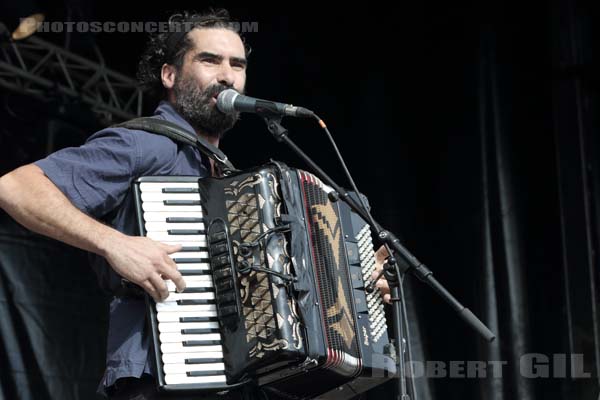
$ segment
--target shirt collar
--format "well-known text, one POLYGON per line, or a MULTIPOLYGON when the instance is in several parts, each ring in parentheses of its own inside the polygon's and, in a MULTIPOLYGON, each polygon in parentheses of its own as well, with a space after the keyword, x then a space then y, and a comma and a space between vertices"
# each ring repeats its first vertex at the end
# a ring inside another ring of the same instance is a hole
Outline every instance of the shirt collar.
POLYGON ((154 113, 154 115, 159 116, 170 122, 172 122, 183 128, 191 133, 197 134, 196 133, 192 126, 178 113, 170 102, 162 100, 159 104, 154 113))

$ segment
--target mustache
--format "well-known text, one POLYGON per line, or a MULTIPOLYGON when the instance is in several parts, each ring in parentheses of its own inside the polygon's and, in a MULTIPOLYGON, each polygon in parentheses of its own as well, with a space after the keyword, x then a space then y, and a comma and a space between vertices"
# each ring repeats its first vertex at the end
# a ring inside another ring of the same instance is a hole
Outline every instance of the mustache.
MULTIPOLYGON (((235 89, 231 86, 220 84, 214 84, 206 88, 203 94, 205 97, 210 98, 214 97, 221 93, 223 91, 229 89, 235 89)), ((244 92, 243 90, 238 93, 243 94, 244 92)))

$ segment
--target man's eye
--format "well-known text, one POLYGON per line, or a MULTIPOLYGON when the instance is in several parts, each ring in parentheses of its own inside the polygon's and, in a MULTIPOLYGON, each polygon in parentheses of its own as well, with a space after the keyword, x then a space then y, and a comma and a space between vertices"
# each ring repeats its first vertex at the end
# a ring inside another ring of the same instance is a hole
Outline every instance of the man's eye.
POLYGON ((214 64, 218 64, 218 60, 217 59, 209 58, 205 58, 207 59, 203 59, 203 61, 209 63, 214 64))

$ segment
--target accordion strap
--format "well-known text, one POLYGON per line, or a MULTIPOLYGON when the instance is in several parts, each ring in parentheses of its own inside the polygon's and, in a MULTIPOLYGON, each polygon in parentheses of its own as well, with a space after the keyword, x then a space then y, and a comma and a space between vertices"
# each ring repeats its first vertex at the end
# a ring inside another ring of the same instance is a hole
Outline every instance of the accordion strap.
POLYGON ((215 165, 222 174, 226 176, 237 170, 222 151, 194 133, 188 131, 176 124, 169 121, 159 119, 151 117, 141 117, 112 126, 130 129, 141 130, 165 136, 176 142, 194 146, 205 155, 214 160, 215 165))

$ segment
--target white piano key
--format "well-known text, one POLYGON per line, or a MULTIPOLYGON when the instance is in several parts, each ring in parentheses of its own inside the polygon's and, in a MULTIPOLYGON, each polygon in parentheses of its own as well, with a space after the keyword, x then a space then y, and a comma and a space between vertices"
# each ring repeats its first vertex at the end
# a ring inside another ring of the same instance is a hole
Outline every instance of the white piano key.
POLYGON ((202 212, 202 206, 198 205, 166 205, 162 202, 143 202, 142 207, 143 211, 151 212, 160 211, 164 211, 169 212, 173 211, 178 212, 188 211, 197 212, 202 212))
MULTIPOLYGON (((200 285, 205 282, 212 282, 212 278, 211 275, 188 275, 184 276, 184 282, 196 285, 200 285)), ((173 282, 169 280, 165 282, 173 282)))
POLYGON ((194 223, 180 223, 158 222, 145 222, 145 228, 147 232, 154 232, 158 231, 165 232, 169 230, 178 229, 192 229, 205 230, 205 224, 200 222, 194 223))
MULTIPOLYGON (((161 333, 159 336, 161 344, 172 343, 181 343, 185 341, 220 341, 221 337, 220 333, 194 334, 183 334, 179 332, 169 332, 165 333, 161 333)), ((187 347, 192 347, 191 345, 187 347)))
POLYGON ((178 265, 177 263, 178 270, 182 271, 189 270, 194 270, 198 269, 203 270, 210 270, 211 268, 209 263, 179 263, 178 265))
POLYGON ((182 329, 219 329, 219 323, 215 321, 213 322, 194 322, 190 323, 172 322, 159 322, 158 327, 159 332, 163 333, 172 332, 181 332, 182 329))
POLYGON ((162 192, 162 188, 198 188, 198 184, 197 181, 193 182, 168 182, 165 181, 161 182, 140 182, 140 190, 143 192, 162 192))
POLYGON ((169 296, 162 302, 167 302, 181 300, 196 300, 194 299, 210 300, 215 298, 214 292, 207 292, 205 293, 169 293, 169 296))
POLYGON ((186 353, 170 353, 162 355, 162 360, 164 364, 170 364, 185 363, 185 359, 200 358, 198 359, 207 358, 223 358, 223 352, 188 352, 186 353))
POLYGON ((143 213, 144 220, 147 222, 166 222, 167 217, 178 218, 184 217, 187 218, 203 218, 202 212, 193 212, 163 211, 156 211, 152 212, 147 212, 143 213))
POLYGON ((167 243, 171 245, 175 244, 179 244, 183 246, 184 247, 206 247, 206 240, 201 243, 190 241, 189 241, 187 236, 183 235, 184 236, 180 235, 182 241, 181 242, 173 243, 174 242, 167 243))
POLYGON ((193 384, 212 383, 222 383, 225 385, 226 380, 225 375, 208 376, 200 377, 189 377, 185 374, 165 374, 165 380, 166 384, 172 385, 179 384, 188 384, 195 383, 193 384))
POLYGON ((198 309, 190 311, 184 311, 180 310, 176 311, 171 311, 173 310, 158 312, 157 315, 157 320, 160 322, 179 322, 181 318, 204 317, 217 317, 216 305, 212 304, 207 305, 198 305, 198 309))
POLYGON ((176 243, 180 244, 183 240, 196 242, 198 246, 207 247, 207 239, 206 235, 170 235, 165 232, 148 232, 146 236, 156 241, 165 242, 172 244, 176 243))
POLYGON ((166 200, 200 200, 200 195, 197 193, 173 193, 151 192, 142 192, 141 197, 143 202, 161 201, 166 200))
POLYGON ((191 258, 209 258, 209 256, 208 252, 176 252, 168 255, 172 258, 178 258, 182 259, 191 258))
MULTIPOLYGON (((157 312, 167 311, 171 312, 172 311, 188 312, 189 311, 205 311, 206 304, 190 305, 178 305, 175 301, 164 302, 156 303, 157 312)), ((213 304, 208 304, 211 305, 213 304)))
POLYGON ((223 352, 222 345, 193 346, 185 346, 181 343, 161 343, 160 347, 162 354, 181 353, 188 353, 191 351, 195 352, 199 352, 203 351, 206 352, 223 352))

